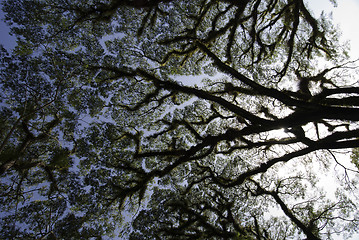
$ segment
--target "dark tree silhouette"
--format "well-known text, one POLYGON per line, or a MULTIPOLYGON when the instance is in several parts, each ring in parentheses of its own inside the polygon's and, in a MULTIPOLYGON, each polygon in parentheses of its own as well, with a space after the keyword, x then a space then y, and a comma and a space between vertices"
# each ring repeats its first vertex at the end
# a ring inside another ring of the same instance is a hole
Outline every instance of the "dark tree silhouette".
POLYGON ((359 87, 355 79, 356 62, 349 59, 345 45, 340 44, 338 31, 325 14, 316 19, 302 0, 210 0, 188 1, 180 0, 74 1, 60 0, 54 1, 10 0, 3 3, 7 22, 13 24, 12 31, 18 38, 18 46, 9 54, 2 49, 1 74, 2 101, 1 132, 1 207, 3 214, 1 239, 100 239, 105 238, 144 239, 330 239, 337 235, 348 236, 356 231, 358 224, 356 184, 358 175, 359 87), (353 148, 352 163, 348 159, 353 148))

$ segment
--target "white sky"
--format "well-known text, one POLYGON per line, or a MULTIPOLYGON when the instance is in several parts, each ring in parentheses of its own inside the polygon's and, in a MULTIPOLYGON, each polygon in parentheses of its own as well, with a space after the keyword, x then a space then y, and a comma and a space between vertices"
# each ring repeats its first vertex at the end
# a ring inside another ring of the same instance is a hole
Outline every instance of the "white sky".
POLYGON ((307 0, 310 7, 314 12, 317 17, 319 16, 322 11, 324 11, 327 13, 332 12, 335 24, 338 24, 342 31, 342 40, 350 40, 351 51, 350 53, 353 60, 359 58, 359 0, 337 0, 337 7, 334 7, 330 2, 330 0, 307 0))

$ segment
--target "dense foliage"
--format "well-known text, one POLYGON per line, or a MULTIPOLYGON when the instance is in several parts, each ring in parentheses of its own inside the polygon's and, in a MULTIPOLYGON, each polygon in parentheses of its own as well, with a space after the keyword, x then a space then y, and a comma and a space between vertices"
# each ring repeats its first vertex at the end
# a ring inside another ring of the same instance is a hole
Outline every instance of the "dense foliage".
POLYGON ((350 61, 346 46, 339 42, 339 32, 326 14, 316 19, 302 0, 90 0, 4 0, 3 10, 17 40, 17 46, 10 53, 1 47, 1 120, 0 175, 1 239, 305 239, 332 239, 339 235, 347 237, 356 232, 359 222, 358 204, 359 88, 356 78, 355 62, 350 61))

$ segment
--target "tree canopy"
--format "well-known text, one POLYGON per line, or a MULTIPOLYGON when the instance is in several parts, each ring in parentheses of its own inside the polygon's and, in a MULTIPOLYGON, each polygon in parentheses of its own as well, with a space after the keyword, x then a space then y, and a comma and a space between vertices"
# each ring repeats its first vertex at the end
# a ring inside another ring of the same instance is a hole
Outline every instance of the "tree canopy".
POLYGON ((340 31, 333 24, 330 16, 323 14, 317 19, 303 0, 90 0, 4 0, 2 8, 12 32, 17 38, 17 46, 10 51, 1 46, 0 74, 1 84, 0 209, 1 239, 268 239, 334 239, 338 236, 348 238, 359 229, 358 195, 359 165, 359 88, 356 62, 350 59, 347 46, 340 41, 340 31))

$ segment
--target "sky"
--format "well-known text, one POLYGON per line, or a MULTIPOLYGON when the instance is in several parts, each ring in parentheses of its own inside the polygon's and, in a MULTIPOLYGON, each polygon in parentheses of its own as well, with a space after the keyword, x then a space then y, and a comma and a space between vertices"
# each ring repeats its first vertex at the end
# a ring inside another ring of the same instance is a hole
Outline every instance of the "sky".
POLYGON ((327 13, 332 12, 334 22, 341 28, 343 41, 350 40, 351 49, 350 54, 353 59, 359 59, 359 26, 358 28, 359 20, 359 0, 337 0, 337 7, 334 7, 330 0, 307 0, 308 4, 313 11, 317 18, 323 10, 327 13))
MULTIPOLYGON (((10 49, 14 48, 16 39, 15 38, 14 36, 10 36, 9 33, 10 29, 4 22, 4 14, 0 9, 0 44, 2 44, 6 49, 10 49)), ((0 0, 0 3, 2 3, 2 0, 0 0)))

